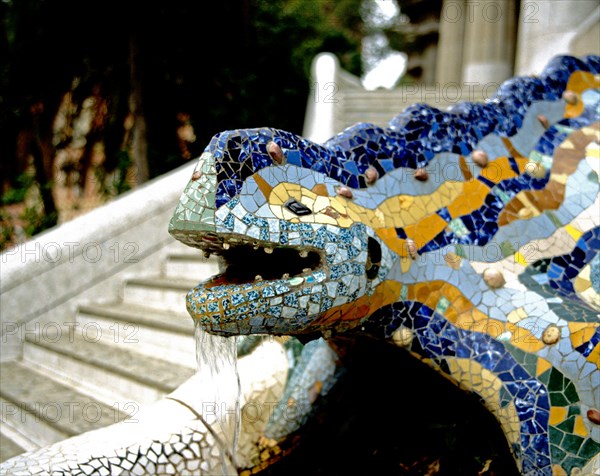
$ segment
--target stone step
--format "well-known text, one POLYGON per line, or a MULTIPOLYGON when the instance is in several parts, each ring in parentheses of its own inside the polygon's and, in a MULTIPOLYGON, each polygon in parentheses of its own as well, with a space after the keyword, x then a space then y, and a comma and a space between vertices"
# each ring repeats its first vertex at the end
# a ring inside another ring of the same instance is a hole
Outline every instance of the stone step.
POLYGON ((77 317, 77 328, 73 330, 88 339, 97 340, 107 345, 122 346, 150 357, 160 358, 169 362, 194 369, 196 365, 196 354, 194 334, 194 325, 191 317, 187 314, 159 310, 137 305, 124 303, 113 304, 88 304, 79 306, 77 317))
POLYGON ((186 295, 189 290, 197 285, 199 281, 179 278, 135 278, 127 280, 124 286, 123 293, 123 301, 128 304, 135 304, 164 311, 173 311, 182 314, 186 312, 186 295))
POLYGON ((7 362, 0 365, 0 397, 2 401, 2 421, 35 445, 42 446, 123 420, 128 416, 122 409, 116 406, 110 407, 78 391, 72 387, 53 380, 47 375, 42 374, 30 367, 18 362, 7 362))
POLYGON ((2 428, 0 430, 0 463, 1 463, 28 450, 24 449, 16 443, 11 436, 7 436, 4 432, 6 425, 3 420, 2 428))
POLYGON ((219 273, 218 260, 215 257, 205 258, 200 250, 195 250, 189 248, 190 251, 176 252, 169 254, 166 259, 164 265, 164 275, 168 277, 184 278, 199 282, 219 273))
POLYGON ((56 338, 49 339, 42 335, 27 336, 23 347, 23 360, 37 370, 50 375, 56 380, 66 385, 78 388, 81 392, 92 395, 109 406, 117 405, 133 407, 139 403, 150 403, 175 389, 195 372, 192 368, 168 362, 159 358, 147 356, 128 348, 126 344, 119 346, 105 344, 78 333, 63 333, 56 338))

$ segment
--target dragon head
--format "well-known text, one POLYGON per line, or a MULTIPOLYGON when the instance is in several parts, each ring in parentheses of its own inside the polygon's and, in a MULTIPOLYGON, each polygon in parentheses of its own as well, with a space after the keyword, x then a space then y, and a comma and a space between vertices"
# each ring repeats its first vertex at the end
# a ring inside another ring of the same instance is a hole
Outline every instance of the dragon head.
MULTIPOLYGON (((362 319, 380 307, 397 299, 397 283, 385 281, 399 259, 377 235, 373 225, 381 222, 373 203, 377 195, 365 189, 353 190, 355 183, 375 185, 377 171, 366 166, 360 171, 354 162, 347 168, 330 156, 334 151, 282 130, 262 128, 224 132, 215 136, 202 154, 170 222, 169 231, 179 241, 221 258, 223 272, 198 285, 188 293, 187 306, 192 317, 208 332, 229 335, 262 333, 279 334, 303 334, 319 332, 341 332, 359 325, 362 319)), ((385 189, 378 192, 384 198, 385 189)))

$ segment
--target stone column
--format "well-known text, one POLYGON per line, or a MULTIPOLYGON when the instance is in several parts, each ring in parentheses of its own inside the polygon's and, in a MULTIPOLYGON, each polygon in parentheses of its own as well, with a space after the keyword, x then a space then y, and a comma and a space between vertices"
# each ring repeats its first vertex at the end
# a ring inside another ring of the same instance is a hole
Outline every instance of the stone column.
POLYGON ((424 84, 429 85, 433 85, 436 80, 437 56, 439 51, 437 44, 434 43, 427 46, 422 53, 421 58, 424 73, 422 79, 424 84))
POLYGON ((449 83, 454 83, 461 84, 462 79, 463 49, 465 20, 466 16, 466 4, 465 0, 444 0, 442 7, 440 18, 439 35, 436 70, 436 82, 442 86, 449 83))
POLYGON ((518 31, 518 41, 515 65, 516 74, 520 75, 531 74, 539 74, 547 63, 553 56, 563 54, 600 54, 600 43, 596 32, 594 39, 594 30, 598 28, 598 23, 600 16, 600 2, 596 0, 524 0, 521 2, 518 31), (581 44, 588 34, 591 41, 584 48, 581 44))
POLYGON ((493 82, 499 83, 512 76, 516 31, 516 0, 467 0, 465 14, 465 26, 463 64, 463 82, 474 82, 484 85, 493 82))

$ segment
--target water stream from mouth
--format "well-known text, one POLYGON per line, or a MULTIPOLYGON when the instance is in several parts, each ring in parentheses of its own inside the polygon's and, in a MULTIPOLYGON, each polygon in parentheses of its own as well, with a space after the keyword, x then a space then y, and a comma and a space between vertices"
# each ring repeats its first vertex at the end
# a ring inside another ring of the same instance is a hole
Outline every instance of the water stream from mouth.
POLYGON ((210 426, 220 453, 222 475, 237 474, 237 467, 235 459, 236 448, 240 430, 240 383, 237 365, 237 338, 213 335, 206 332, 197 324, 195 330, 197 365, 202 388, 198 389, 201 414, 206 424, 210 426))

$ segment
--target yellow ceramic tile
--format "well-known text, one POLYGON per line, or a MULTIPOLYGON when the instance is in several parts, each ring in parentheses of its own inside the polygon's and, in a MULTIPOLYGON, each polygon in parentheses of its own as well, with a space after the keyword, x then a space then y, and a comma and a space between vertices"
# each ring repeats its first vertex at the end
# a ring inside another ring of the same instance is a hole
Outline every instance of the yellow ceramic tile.
POLYGON ((265 198, 268 199, 271 193, 272 189, 272 188, 258 173, 254 173, 252 177, 254 179, 265 198))
POLYGON ((347 214, 348 200, 349 199, 343 198, 335 197, 331 199, 330 204, 334 209, 340 213, 345 214, 347 214))
POLYGON ((314 210, 314 205, 315 201, 314 198, 311 197, 306 195, 303 195, 303 197, 301 201, 304 204, 309 208, 312 210, 314 210))
POLYGON ((535 353, 545 347, 545 345, 542 341, 538 339, 528 330, 507 322, 506 327, 512 334, 510 340, 512 344, 520 349, 530 353, 535 353))
POLYGON ((552 368, 552 364, 544 358, 538 357, 538 360, 536 366, 536 376, 539 376, 549 369, 552 368))
POLYGON ((318 211, 322 210, 329 206, 330 202, 329 198, 324 196, 317 196, 315 200, 315 212, 318 211))
POLYGON ((507 315, 507 319, 509 323, 515 324, 527 317, 529 316, 523 307, 518 308, 512 311, 507 315))
POLYGON ((489 163, 487 167, 483 169, 481 175, 487 179, 497 184, 504 180, 505 180, 517 177, 513 170, 507 157, 500 157, 495 160, 489 163))
POLYGON ((564 227, 564 228, 575 241, 579 240, 583 233, 570 224, 569 224, 564 227))
POLYGON ((479 386, 483 385, 483 377, 482 379, 481 375, 475 374, 473 376, 472 374, 472 379, 471 379, 474 386, 479 386))
POLYGON ((583 420, 582 415, 577 415, 575 419, 573 431, 574 434, 585 438, 586 437, 588 436, 588 432, 583 420))
MULTIPOLYGON (((347 207, 346 210, 346 214, 353 222, 361 221, 365 218, 368 218, 364 210, 357 209, 353 207, 347 207)), ((371 215, 371 222, 374 222, 373 218, 376 218, 371 215)))
POLYGON ((577 347, 582 345, 590 340, 594 334, 596 329, 600 325, 599 323, 573 322, 569 322, 568 326, 570 333, 570 339, 573 347, 577 347))
POLYGON ((600 159, 600 145, 599 145, 595 143, 590 143, 586 148, 586 157, 594 158, 596 159, 600 159))
POLYGON ((377 236, 393 251, 398 255, 402 257, 407 257, 408 255, 406 240, 398 238, 395 228, 380 228, 376 230, 377 236))
POLYGON ((592 73, 580 71, 576 71, 571 74, 566 87, 566 90, 570 90, 578 93, 579 99, 576 104, 566 104, 565 111, 565 117, 571 118, 579 116, 583 112, 584 106, 583 102, 581 99, 581 93, 587 89, 593 88, 597 88, 600 86, 600 82, 592 73))
POLYGON ((586 360, 590 362, 600 368, 600 343, 594 347, 594 348, 588 356, 586 360))
POLYGON ((588 264, 581 270, 575 279, 573 284, 576 292, 583 292, 591 286, 591 277, 590 279, 591 266, 588 264))
POLYGON ((552 472, 552 476, 569 476, 565 469, 559 464, 554 464, 551 466, 552 472))
POLYGON ((590 287, 580 292, 578 295, 595 309, 600 311, 600 293, 596 292, 590 285, 590 287))
POLYGON ((568 414, 568 407, 551 406, 550 413, 549 423, 555 426, 563 422, 568 414))
POLYGON ((515 262, 523 266, 527 266, 529 264, 523 255, 519 252, 518 252, 514 254, 514 258, 515 262))
POLYGON ((529 163, 529 158, 525 157, 516 157, 515 160, 517 164, 520 174, 524 173, 526 169, 526 165, 529 163))
POLYGON ((526 192, 522 192, 517 193, 514 199, 519 201, 522 205, 522 206, 527 208, 531 210, 532 212, 531 218, 538 216, 542 213, 536 206, 529 198, 526 192))
POLYGON ((559 174, 551 173, 550 176, 549 180, 554 181, 563 185, 566 185, 568 179, 568 175, 566 174, 559 174))
POLYGON ((320 196, 327 197, 328 195, 327 187, 323 184, 316 184, 312 189, 313 193, 320 196))
POLYGON ((462 294, 459 289, 449 283, 444 283, 443 290, 444 296, 452 303, 457 302, 461 296, 462 298, 462 294))
POLYGON ((569 150, 570 149, 575 149, 575 146, 571 140, 567 139, 561 145, 560 143, 560 148, 569 150))
POLYGON ((520 431, 519 429, 520 425, 518 415, 512 402, 502 407, 499 401, 500 390, 503 385, 499 378, 490 371, 486 369, 478 363, 470 360, 457 358, 447 358, 446 360, 451 374, 461 387, 474 392, 482 396, 488 408, 496 417, 501 424, 510 444, 516 444, 519 440, 520 431), (474 380, 472 375, 481 375, 481 380, 474 380))
POLYGON ((277 205, 281 206, 286 201, 289 196, 286 190, 282 187, 277 187, 271 191, 268 201, 272 205, 277 205))
POLYGON ((295 214, 288 210, 284 208, 282 208, 282 212, 284 220, 293 221, 298 218, 295 214))
POLYGON ((443 231, 447 225, 446 221, 437 214, 434 213, 421 220, 415 225, 405 227, 405 231, 408 238, 412 238, 418 245, 422 245, 423 243, 431 241, 434 237, 443 231))
POLYGON ((448 206, 448 210, 452 218, 454 218, 471 213, 472 211, 481 207, 490 191, 490 188, 478 180, 473 180, 464 183, 463 193, 451 203, 448 206))
POLYGON ((505 147, 509 153, 509 155, 513 157, 514 158, 523 157, 523 154, 515 148, 513 143, 511 142, 509 138, 505 137, 500 137, 505 147))
POLYGON ((403 257, 400 262, 401 270, 402 273, 408 273, 412 265, 413 261, 411 258, 407 257, 403 257))

